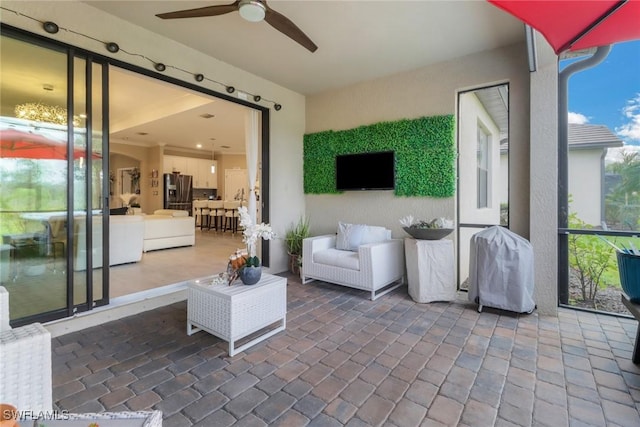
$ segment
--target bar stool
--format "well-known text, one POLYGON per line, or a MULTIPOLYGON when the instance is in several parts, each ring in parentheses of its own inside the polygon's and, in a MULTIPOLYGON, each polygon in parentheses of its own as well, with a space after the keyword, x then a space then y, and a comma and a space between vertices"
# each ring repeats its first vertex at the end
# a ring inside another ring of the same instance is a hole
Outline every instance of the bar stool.
POLYGON ((238 220, 239 216, 238 209, 241 205, 241 201, 224 201, 224 225, 223 232, 230 228, 233 233, 237 232, 238 224, 238 220))
POLYGON ((209 210, 207 205, 209 201, 205 200, 197 200, 193 202, 193 206, 195 211, 196 219, 196 229, 198 226, 198 217, 200 221, 200 228, 203 229, 206 227, 209 227, 209 210))
POLYGON ((223 201, 208 201, 207 205, 209 212, 209 231, 213 223, 213 226, 216 231, 220 228, 222 228, 222 219, 224 215, 223 201))

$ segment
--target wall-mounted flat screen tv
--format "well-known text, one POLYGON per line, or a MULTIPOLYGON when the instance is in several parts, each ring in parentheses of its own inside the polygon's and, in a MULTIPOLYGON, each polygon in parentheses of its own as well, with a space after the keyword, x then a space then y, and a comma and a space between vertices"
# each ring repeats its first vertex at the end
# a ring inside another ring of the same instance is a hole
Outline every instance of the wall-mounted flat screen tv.
POLYGON ((381 152, 350 154, 336 156, 336 189, 339 191, 362 190, 387 190, 394 189, 395 185, 395 160, 393 151, 381 152))

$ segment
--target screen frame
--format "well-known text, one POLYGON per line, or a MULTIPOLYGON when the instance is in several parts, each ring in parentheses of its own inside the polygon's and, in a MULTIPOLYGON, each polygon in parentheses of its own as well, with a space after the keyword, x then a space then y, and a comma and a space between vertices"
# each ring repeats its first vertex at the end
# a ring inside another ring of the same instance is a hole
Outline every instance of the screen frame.
POLYGON ((348 191, 395 190, 396 178, 396 166, 395 151, 391 150, 360 153, 348 153, 336 155, 335 159, 336 175, 336 190, 340 192, 348 191), (377 162, 378 169, 374 169, 365 167, 368 159, 371 163, 372 157, 378 157, 377 162), (356 169, 361 176, 362 182, 356 182, 354 173, 348 174, 348 171, 355 171, 356 169), (391 173, 391 176, 386 177, 384 182, 378 183, 382 174, 386 175, 391 173), (378 170, 381 167, 386 169, 382 171, 378 170))

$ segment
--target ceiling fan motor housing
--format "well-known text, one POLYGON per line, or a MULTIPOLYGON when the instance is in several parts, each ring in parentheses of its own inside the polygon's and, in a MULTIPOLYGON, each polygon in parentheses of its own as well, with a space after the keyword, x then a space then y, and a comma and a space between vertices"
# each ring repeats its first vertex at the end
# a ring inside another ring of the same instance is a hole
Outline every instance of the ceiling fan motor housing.
POLYGON ((239 13, 241 17, 248 21, 253 22, 258 22, 262 21, 265 17, 266 12, 266 8, 262 2, 255 0, 241 0, 239 4, 239 13))

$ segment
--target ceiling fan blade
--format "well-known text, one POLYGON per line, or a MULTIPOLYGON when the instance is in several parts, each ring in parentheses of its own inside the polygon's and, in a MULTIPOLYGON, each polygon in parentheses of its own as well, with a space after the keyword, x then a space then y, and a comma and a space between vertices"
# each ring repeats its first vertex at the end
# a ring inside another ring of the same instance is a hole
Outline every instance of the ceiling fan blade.
POLYGON ((204 17, 221 15, 236 11, 238 10, 239 0, 237 0, 233 3, 228 5, 223 5, 211 6, 179 11, 156 14, 157 17, 164 19, 191 18, 196 17, 204 17))
POLYGON ((266 7, 265 21, 276 29, 312 52, 316 52, 317 47, 311 39, 307 36, 290 20, 283 15, 275 11, 268 6, 265 1, 264 3, 266 7))

